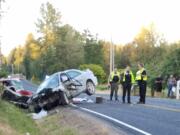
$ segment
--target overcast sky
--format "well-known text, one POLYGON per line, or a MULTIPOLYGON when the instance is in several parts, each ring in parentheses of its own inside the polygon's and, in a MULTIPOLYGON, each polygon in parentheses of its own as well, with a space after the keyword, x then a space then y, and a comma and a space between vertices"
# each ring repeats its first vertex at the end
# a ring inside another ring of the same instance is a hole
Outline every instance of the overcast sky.
MULTIPOLYGON (((57 10, 61 12, 62 16, 62 21, 64 24, 67 23, 71 25, 76 29, 80 31, 87 28, 94 34, 98 33, 100 39, 104 39, 110 41, 112 37, 113 42, 118 43, 126 43, 132 41, 134 37, 139 31, 142 26, 146 26, 152 23, 154 23, 157 29, 160 33, 164 34, 165 38, 170 42, 180 40, 180 15, 179 17, 180 10, 179 6, 180 2, 179 0, 49 0, 50 4, 51 2, 57 10)), ((6 4, 3 4, 3 9, 6 11, 3 16, 0 28, 2 50, 3 54, 7 55, 10 51, 10 50, 16 46, 24 44, 27 34, 31 32, 35 34, 36 30, 35 23, 40 15, 39 10, 42 3, 46 3, 48 0, 6 0, 6 4)))

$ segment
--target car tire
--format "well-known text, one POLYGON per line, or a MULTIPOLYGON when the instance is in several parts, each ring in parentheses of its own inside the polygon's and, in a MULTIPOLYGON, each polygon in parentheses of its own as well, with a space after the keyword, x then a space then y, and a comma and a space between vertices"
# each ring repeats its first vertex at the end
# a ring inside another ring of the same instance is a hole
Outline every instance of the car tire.
POLYGON ((35 113, 39 113, 42 109, 41 107, 37 105, 37 106, 34 107, 34 111, 35 113))
POLYGON ((69 99, 68 99, 66 94, 64 93, 66 92, 60 91, 59 96, 59 104, 61 105, 65 105, 69 104, 69 99))
POLYGON ((86 84, 86 91, 87 95, 93 95, 95 92, 95 87, 94 83, 90 80, 88 80, 86 84))

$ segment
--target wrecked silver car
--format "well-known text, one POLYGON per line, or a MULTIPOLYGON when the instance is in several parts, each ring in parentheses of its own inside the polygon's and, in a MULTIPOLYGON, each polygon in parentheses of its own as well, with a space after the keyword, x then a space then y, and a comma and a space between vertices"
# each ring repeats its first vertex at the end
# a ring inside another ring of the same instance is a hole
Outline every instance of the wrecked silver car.
MULTIPOLYGON (((55 106, 60 105, 68 105, 72 98, 73 98, 77 96, 82 93, 89 93, 89 89, 83 88, 85 89, 79 89, 79 87, 83 87, 83 84, 79 81, 71 78, 67 73, 63 72, 59 72, 52 75, 41 84, 38 88, 35 94, 28 100, 29 107, 32 111, 32 109, 37 113, 41 111, 41 109, 49 110, 50 109, 55 106)), ((91 96, 93 94, 92 92, 91 96)))

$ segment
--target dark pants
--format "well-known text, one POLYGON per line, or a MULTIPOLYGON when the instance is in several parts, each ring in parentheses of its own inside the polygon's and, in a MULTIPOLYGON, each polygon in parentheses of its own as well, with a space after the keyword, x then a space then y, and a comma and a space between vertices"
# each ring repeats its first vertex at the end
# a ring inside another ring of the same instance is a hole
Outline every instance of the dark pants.
POLYGON ((172 84, 168 84, 168 92, 167 96, 169 97, 172 96, 172 89, 173 85, 172 84))
POLYGON ((140 81, 138 82, 139 86, 139 93, 140 97, 139 102, 145 103, 146 92, 147 82, 145 81, 140 81))
POLYGON ((115 91, 115 100, 118 100, 118 83, 111 83, 111 89, 110 96, 110 100, 112 100, 114 93, 115 91))
POLYGON ((131 84, 127 83, 124 83, 123 86, 123 92, 122 101, 125 102, 125 101, 126 91, 127 93, 127 102, 130 103, 131 101, 130 100, 131 88, 131 84))

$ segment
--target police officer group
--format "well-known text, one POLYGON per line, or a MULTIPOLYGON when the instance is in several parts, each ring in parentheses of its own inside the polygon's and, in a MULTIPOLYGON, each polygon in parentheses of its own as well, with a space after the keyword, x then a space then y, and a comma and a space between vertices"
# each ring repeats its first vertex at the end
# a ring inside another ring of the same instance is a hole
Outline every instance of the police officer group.
POLYGON ((147 76, 146 69, 145 69, 143 64, 141 63, 139 63, 138 66, 138 72, 137 70, 136 75, 135 79, 132 70, 131 72, 130 66, 127 66, 124 71, 120 76, 120 74, 115 67, 114 71, 110 74, 108 81, 110 85, 110 99, 112 102, 114 93, 115 93, 115 101, 118 101, 118 88, 120 80, 122 81, 123 92, 122 97, 122 103, 125 103, 126 101, 126 94, 127 96, 127 103, 130 104, 131 104, 131 90, 132 86, 136 81, 139 87, 139 95, 140 97, 138 102, 136 103, 141 104, 145 104, 146 93, 147 83, 147 76))

